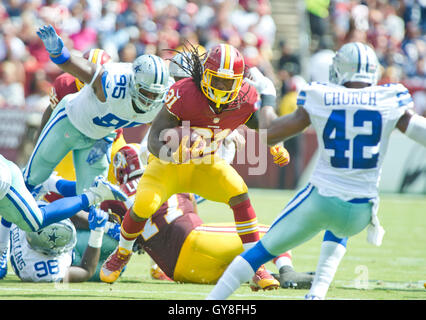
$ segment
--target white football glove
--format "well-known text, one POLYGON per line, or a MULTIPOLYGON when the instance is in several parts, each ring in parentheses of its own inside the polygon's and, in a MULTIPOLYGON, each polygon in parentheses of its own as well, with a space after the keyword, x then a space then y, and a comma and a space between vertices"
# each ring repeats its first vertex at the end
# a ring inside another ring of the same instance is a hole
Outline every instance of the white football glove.
POLYGON ((58 35, 52 25, 46 25, 42 27, 36 32, 36 33, 44 43, 45 47, 49 54, 53 56, 61 54, 64 44, 62 40, 58 35))
POLYGON ((276 90, 274 85, 272 81, 268 78, 263 75, 257 67, 253 67, 249 69, 250 74, 250 78, 245 78, 245 81, 256 88, 257 92, 261 95, 271 95, 276 97, 276 90))

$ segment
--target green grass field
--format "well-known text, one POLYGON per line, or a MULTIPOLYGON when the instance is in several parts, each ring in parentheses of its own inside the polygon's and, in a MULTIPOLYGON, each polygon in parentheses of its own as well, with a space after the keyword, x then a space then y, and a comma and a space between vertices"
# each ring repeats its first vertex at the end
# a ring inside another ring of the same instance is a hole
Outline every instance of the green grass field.
MULTIPOLYGON (((426 300, 426 291, 424 287, 426 280, 426 196, 382 194, 379 215, 386 232, 382 247, 376 247, 366 242, 366 231, 362 232, 348 241, 348 250, 338 270, 328 293, 327 299, 334 300, 426 300)), ((79 300, 94 299, 98 300, 115 299, 138 300, 203 300, 214 286, 209 285, 181 284, 151 280, 149 273, 149 258, 145 255, 134 255, 122 277, 113 285, 90 282, 81 284, 23 283, 13 273, 11 267, 5 279, 0 281, 0 299, 56 299, 79 300)), ((294 193, 290 191, 253 189, 249 191, 260 223, 270 224, 294 193)), ((311 240, 293 250, 293 264, 298 271, 315 271, 323 234, 323 232, 311 240)), ((254 300, 260 299, 273 300, 288 299, 286 300, 302 299, 308 290, 281 289, 264 292, 252 292, 247 285, 243 285, 229 299, 254 300)), ((206 201, 199 205, 199 212, 205 222, 233 222, 232 211, 225 205, 206 201)), ((268 262, 267 267, 271 272, 276 272, 275 266, 268 262)))

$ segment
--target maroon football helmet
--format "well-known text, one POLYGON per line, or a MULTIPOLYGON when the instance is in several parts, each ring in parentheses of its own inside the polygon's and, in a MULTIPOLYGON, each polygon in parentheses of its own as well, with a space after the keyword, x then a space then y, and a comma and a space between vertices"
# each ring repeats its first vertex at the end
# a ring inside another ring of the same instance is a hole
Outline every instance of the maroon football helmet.
POLYGON ((127 144, 118 150, 114 156, 113 161, 114 174, 117 180, 120 185, 126 183, 130 180, 135 177, 141 176, 145 169, 145 167, 142 162, 139 155, 140 153, 140 145, 135 143, 130 143, 132 144, 127 144))
POLYGON ((209 50, 203 63, 203 75, 201 83, 201 88, 205 96, 216 104, 216 108, 219 108, 221 104, 227 104, 236 99, 240 90, 242 85, 245 66, 243 57, 237 49, 231 45, 227 44, 219 44, 209 50))

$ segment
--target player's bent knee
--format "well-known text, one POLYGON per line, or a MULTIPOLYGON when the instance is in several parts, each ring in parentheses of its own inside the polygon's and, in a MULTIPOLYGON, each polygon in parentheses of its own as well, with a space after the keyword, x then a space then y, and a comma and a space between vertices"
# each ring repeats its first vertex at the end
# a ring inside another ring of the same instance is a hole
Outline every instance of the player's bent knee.
POLYGON ((133 208, 133 213, 140 218, 147 219, 151 217, 158 209, 164 201, 162 196, 160 192, 153 190, 146 190, 140 194, 137 194, 133 208))

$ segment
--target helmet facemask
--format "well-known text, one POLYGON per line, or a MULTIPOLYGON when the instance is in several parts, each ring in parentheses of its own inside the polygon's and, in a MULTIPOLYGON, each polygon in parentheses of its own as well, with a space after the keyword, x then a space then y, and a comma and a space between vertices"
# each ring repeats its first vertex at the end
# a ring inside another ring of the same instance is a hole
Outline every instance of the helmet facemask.
POLYGON ((133 63, 133 69, 134 73, 130 85, 130 95, 136 107, 143 112, 149 112, 161 106, 168 89, 169 72, 167 67, 164 62, 159 56, 149 55, 143 55, 137 58, 133 63))
POLYGON ((158 86, 157 88, 153 88, 153 84, 149 87, 141 83, 137 83, 131 86, 130 93, 132 99, 138 109, 144 112, 148 112, 156 108, 162 104, 166 93, 166 88, 163 86, 158 86))
POLYGON ((225 70, 219 71, 217 72, 209 69, 205 69, 203 73, 203 78, 201 84, 202 90, 206 97, 212 101, 216 103, 216 108, 220 108, 220 105, 229 103, 233 101, 237 98, 240 89, 241 89, 243 78, 242 74, 235 75, 231 74, 225 70))

